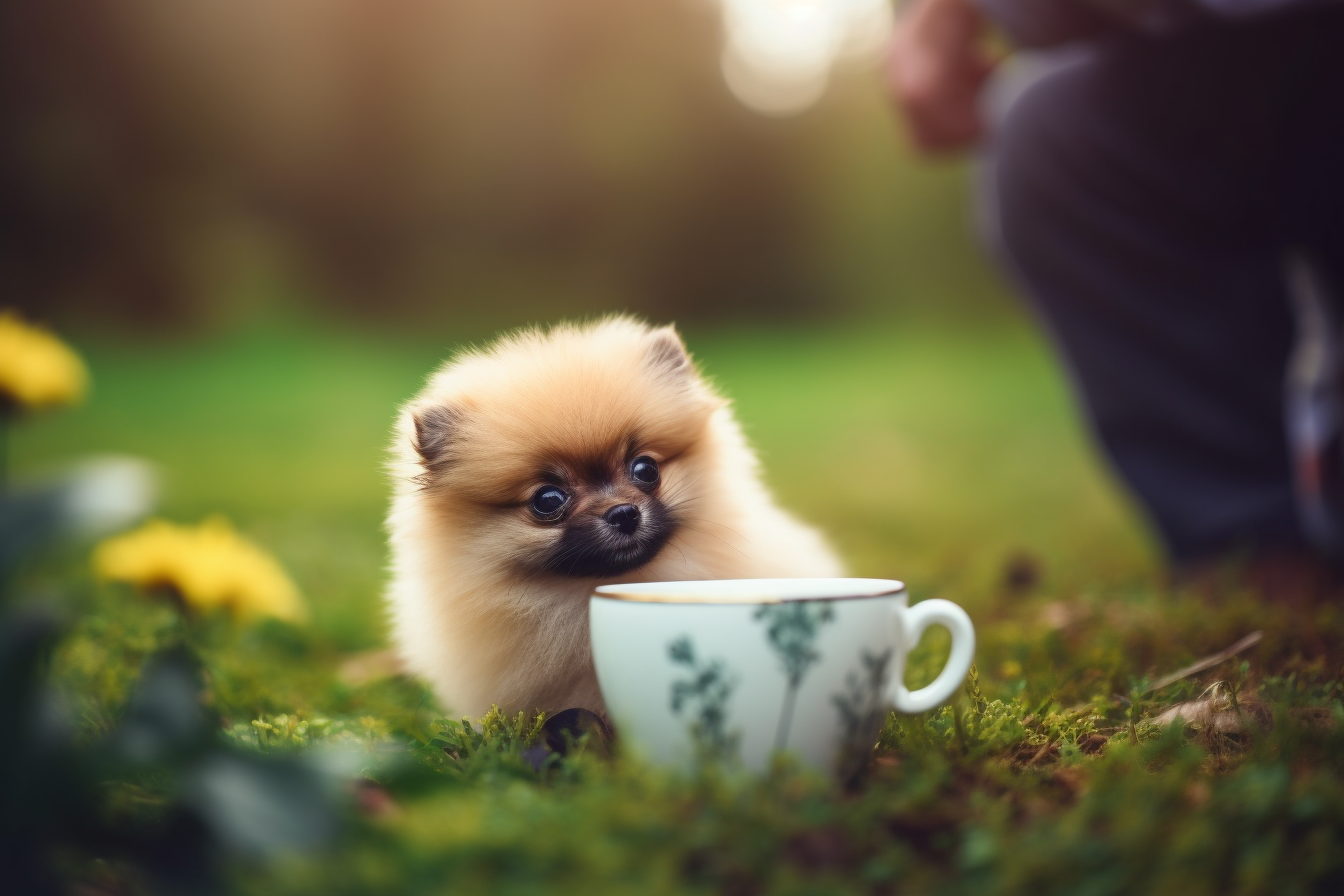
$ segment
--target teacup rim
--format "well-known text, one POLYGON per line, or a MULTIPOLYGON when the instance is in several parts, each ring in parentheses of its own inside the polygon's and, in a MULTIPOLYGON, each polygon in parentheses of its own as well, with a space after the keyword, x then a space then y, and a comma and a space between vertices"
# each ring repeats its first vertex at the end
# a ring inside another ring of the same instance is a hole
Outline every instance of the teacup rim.
POLYGON ((907 587, 902 580, 841 576, 835 577, 752 578, 656 581, 606 584, 594 587, 591 598, 625 602, 704 606, 764 605, 788 603, 823 602, 876 599, 907 594, 907 587), (681 588, 693 588, 704 593, 677 593, 681 588), (829 593, 806 593, 809 589, 823 590, 829 593), (743 590, 755 590, 757 594, 742 594, 743 590), (714 586, 723 586, 716 594, 714 586), (836 587, 837 583, 844 583, 844 587, 836 587))

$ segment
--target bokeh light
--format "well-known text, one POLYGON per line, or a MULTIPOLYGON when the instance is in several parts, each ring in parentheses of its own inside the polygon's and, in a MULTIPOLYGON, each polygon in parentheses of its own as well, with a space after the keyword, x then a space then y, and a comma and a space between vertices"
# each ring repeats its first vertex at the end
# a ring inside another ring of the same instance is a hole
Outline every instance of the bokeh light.
POLYGON ((885 0, 721 0, 724 22, 724 43, 721 62, 724 79, 731 93, 746 106, 767 115, 791 115, 807 109, 824 95, 833 68, 840 59, 871 59, 884 43, 891 26, 891 11, 885 0))

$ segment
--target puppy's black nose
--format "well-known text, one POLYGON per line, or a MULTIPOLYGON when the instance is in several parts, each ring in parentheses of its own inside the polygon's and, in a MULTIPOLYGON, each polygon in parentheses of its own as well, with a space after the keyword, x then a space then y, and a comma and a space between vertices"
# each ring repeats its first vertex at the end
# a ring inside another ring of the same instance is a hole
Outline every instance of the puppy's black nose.
POLYGON ((640 512, 637 506, 628 503, 613 507, 604 514, 603 519, 614 528, 627 535, 633 534, 640 524, 640 512))

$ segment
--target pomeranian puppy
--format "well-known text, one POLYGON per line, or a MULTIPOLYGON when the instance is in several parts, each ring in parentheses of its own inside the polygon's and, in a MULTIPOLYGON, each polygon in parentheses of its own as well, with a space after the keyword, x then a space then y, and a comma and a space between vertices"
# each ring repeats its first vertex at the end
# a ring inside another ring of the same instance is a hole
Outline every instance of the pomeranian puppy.
POLYGON ((674 328, 653 329, 631 318, 617 317, 591 324, 522 331, 449 360, 401 411, 395 429, 391 466, 395 490, 388 522, 392 567, 388 598, 394 643, 407 671, 428 679, 447 710, 475 718, 495 704, 508 713, 582 708, 605 714, 589 649, 588 599, 595 585, 634 581, 841 575, 841 564, 819 536, 778 508, 761 482, 757 462, 724 398, 699 374, 674 328))

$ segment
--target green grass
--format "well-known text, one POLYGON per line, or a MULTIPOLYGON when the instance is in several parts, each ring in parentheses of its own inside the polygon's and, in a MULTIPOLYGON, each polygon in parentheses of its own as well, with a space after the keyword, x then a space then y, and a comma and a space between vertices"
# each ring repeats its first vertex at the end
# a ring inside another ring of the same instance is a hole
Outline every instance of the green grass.
MULTIPOLYGON (((1037 556, 1051 580, 1117 578, 1145 568, 1150 553, 1087 449, 1054 365, 1037 336, 1022 324, 1008 320, 981 329, 891 324, 867 332, 844 329, 689 334, 690 345, 707 372, 731 398, 764 463, 768 479, 791 509, 824 528, 858 574, 904 577, 918 589, 983 589, 1016 552, 1037 556)), ((149 458, 162 475, 162 514, 183 521, 223 512, 276 551, 295 572, 320 613, 348 613, 356 630, 371 634, 382 558, 380 521, 387 487, 380 468, 393 413, 456 342, 449 333, 441 339, 370 338, 339 331, 290 328, 254 331, 189 344, 90 343, 85 349, 96 379, 91 399, 77 411, 39 419, 14 435, 13 463, 20 471, 97 451, 149 458)))
MULTIPOLYGON (((315 856, 226 863, 219 879, 227 889, 254 892, 596 892, 1265 893, 1326 891, 1344 875, 1344 751, 1339 608, 1289 614, 1228 589, 1214 605, 1165 586, 1147 535, 1088 447, 1061 376, 1036 331, 1010 317, 974 326, 889 321, 873 326, 690 332, 690 348, 734 404, 783 503, 827 531, 856 574, 906 578, 915 597, 950 597, 970 610, 980 637, 975 684, 948 709, 888 722, 871 775, 849 792, 785 766, 760 783, 668 775, 627 760, 578 756, 539 774, 519 758, 527 737, 499 725, 449 758, 432 743, 441 709, 413 682, 345 683, 337 671, 350 654, 383 644, 383 451, 392 414, 459 337, 405 337, 283 325, 190 343, 133 344, 97 337, 79 341, 94 375, 94 391, 84 407, 32 420, 11 433, 11 469, 28 472, 93 453, 127 453, 150 459, 162 473, 161 515, 184 522, 221 512, 283 560, 314 610, 307 630, 204 622, 185 631, 204 663, 209 707, 243 750, 277 755, 326 743, 354 744, 398 807, 392 814, 350 814, 337 842, 315 856), (1272 710, 1275 723, 1233 735, 1155 728, 1152 717, 1223 679, 1247 706, 1272 710), (1266 635, 1250 653, 1152 692, 1151 682, 1258 629, 1266 635)), ((76 741, 95 746, 117 731, 146 658, 184 633, 173 611, 119 588, 88 581, 85 544, 33 562, 23 580, 70 609, 71 626, 55 649, 49 672, 74 710, 76 741)), ((171 775, 109 785, 100 812, 150 818, 172 801, 171 775)), ((154 887, 128 860, 61 854, 67 874, 121 892, 154 887)), ((931 636, 912 659, 911 684, 930 678, 946 646, 931 636)))

